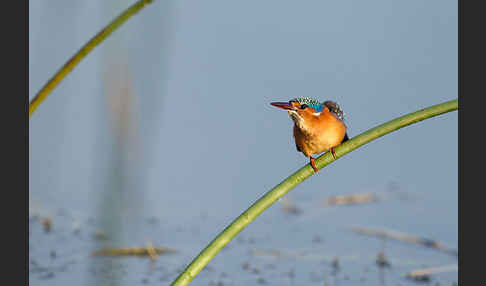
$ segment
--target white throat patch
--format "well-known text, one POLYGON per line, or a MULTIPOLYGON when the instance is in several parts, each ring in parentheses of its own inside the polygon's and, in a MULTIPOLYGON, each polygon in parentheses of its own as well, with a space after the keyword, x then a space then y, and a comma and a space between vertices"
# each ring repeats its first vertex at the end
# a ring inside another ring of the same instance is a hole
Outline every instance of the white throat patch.
POLYGON ((306 131, 307 129, 306 125, 305 127, 305 122, 304 118, 299 115, 296 111, 292 110, 288 110, 288 113, 290 117, 294 122, 302 131, 306 131))

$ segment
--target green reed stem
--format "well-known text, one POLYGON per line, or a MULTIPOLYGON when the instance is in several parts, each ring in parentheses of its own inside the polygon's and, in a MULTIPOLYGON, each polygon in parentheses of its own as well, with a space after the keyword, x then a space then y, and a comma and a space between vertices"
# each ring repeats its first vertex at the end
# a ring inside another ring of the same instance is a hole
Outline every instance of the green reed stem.
POLYGON ((128 8, 121 14, 117 17, 83 46, 74 56, 70 58, 58 72, 46 83, 29 104, 29 118, 30 118, 39 105, 43 102, 50 93, 79 62, 92 50, 110 35, 119 27, 130 18, 147 5, 151 3, 154 0, 140 0, 128 8))
MULTIPOLYGON (((293 188, 306 179, 314 174, 312 167, 307 164, 269 191, 258 200, 238 217, 227 227, 203 250, 198 255, 177 278, 171 285, 173 286, 188 285, 205 266, 213 259, 215 255, 235 237, 240 232, 260 214, 293 188)), ((439 104, 402 116, 371 129, 334 148, 338 159, 348 153, 369 142, 396 130, 417 122, 445 113, 458 109, 458 100, 456 99, 439 104)), ((334 161, 332 155, 326 152, 315 161, 317 167, 321 169, 334 161)))

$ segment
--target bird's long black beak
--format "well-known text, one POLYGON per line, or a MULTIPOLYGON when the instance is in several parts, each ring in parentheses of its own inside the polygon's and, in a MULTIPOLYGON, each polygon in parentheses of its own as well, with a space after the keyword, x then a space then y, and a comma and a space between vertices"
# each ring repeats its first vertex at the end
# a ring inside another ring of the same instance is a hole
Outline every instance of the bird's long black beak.
POLYGON ((272 102, 271 105, 272 105, 279 108, 287 110, 293 109, 289 102, 272 102))

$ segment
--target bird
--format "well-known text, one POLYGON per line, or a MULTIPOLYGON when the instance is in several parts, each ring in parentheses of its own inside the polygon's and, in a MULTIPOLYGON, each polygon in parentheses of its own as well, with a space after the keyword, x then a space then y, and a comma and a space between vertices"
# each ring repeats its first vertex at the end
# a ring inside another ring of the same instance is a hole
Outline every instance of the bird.
POLYGON ((313 155, 322 153, 326 151, 330 151, 335 160, 336 158, 335 147, 348 140, 347 127, 344 122, 344 114, 341 108, 336 102, 329 100, 322 102, 310 97, 298 97, 285 102, 271 102, 271 105, 288 111, 288 115, 294 121, 293 134, 297 150, 310 159, 310 164, 315 173, 321 171, 316 167, 313 155))

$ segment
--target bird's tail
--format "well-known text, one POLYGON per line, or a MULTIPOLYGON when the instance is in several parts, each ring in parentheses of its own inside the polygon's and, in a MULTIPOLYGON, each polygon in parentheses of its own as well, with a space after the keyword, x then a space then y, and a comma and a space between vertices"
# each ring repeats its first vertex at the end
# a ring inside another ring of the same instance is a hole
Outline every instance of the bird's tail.
POLYGON ((348 141, 349 139, 347 132, 346 132, 344 137, 341 143, 348 141))

